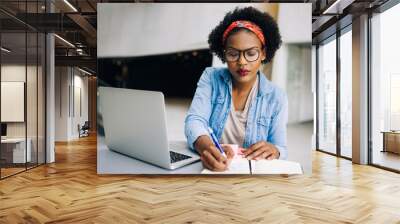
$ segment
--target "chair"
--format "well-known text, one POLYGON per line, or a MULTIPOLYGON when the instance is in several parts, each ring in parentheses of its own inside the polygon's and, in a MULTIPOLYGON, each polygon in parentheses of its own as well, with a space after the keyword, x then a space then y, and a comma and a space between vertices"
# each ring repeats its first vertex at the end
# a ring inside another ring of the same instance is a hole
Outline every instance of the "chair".
POLYGON ((89 126, 89 121, 85 121, 85 122, 81 127, 79 123, 78 125, 78 128, 79 138, 83 137, 87 137, 89 134, 90 124, 89 126))

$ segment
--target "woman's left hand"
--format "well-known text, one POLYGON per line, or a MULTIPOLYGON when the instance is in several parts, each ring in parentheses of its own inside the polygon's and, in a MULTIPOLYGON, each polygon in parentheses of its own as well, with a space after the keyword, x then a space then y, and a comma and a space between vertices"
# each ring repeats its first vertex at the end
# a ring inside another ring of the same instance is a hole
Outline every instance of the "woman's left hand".
POLYGON ((252 159, 255 160, 266 159, 270 160, 279 158, 280 154, 279 150, 272 144, 264 141, 260 141, 252 145, 246 150, 242 150, 244 157, 245 157, 250 160, 252 159))

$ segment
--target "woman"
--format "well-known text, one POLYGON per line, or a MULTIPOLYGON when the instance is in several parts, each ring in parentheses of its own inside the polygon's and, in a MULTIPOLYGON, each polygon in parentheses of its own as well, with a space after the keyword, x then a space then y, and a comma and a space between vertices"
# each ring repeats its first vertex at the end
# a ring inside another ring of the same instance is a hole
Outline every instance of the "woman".
POLYGON ((270 62, 281 43, 281 37, 276 23, 271 16, 252 7, 248 7, 228 12, 218 26, 210 33, 208 41, 211 51, 217 55, 222 61, 227 63, 227 68, 206 68, 200 79, 192 102, 185 121, 185 133, 189 146, 200 154, 203 165, 210 170, 219 171, 225 171, 234 155, 231 147, 223 146, 226 156, 222 155, 209 136, 208 127, 212 129, 216 137, 221 143, 236 144, 243 148, 244 156, 249 159, 286 159, 287 155, 286 144, 287 103, 286 94, 266 79, 265 75, 259 71, 261 65, 270 62))

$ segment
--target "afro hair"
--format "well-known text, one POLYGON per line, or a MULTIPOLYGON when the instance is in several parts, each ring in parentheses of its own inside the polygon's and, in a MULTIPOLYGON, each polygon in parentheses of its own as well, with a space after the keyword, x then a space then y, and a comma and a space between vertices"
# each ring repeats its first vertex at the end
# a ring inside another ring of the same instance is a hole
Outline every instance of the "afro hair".
MULTIPOLYGON (((243 8, 236 8, 232 11, 227 13, 221 22, 213 29, 209 35, 208 40, 209 47, 211 52, 216 54, 220 58, 222 62, 225 62, 224 53, 223 33, 232 22, 239 20, 246 20, 251 22, 259 26, 262 31, 265 38, 265 44, 264 48, 266 56, 265 60, 262 61, 263 64, 270 62, 279 48, 282 42, 281 37, 278 26, 274 19, 266 12, 262 12, 252 7, 247 7, 243 8)), ((228 35, 228 37, 233 34, 244 28, 234 28, 228 35)))

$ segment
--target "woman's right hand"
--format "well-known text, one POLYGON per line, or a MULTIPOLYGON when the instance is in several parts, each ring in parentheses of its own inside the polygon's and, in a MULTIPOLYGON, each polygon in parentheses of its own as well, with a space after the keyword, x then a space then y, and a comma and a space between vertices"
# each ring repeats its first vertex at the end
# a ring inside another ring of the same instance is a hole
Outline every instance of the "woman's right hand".
POLYGON ((209 137, 205 135, 203 135, 198 138, 195 142, 195 147, 198 152, 199 152, 201 160, 203 164, 203 166, 210 170, 219 172, 227 170, 232 158, 234 157, 234 153, 232 149, 228 146, 223 146, 224 152, 225 150, 226 157, 220 153, 220 152, 209 137))

